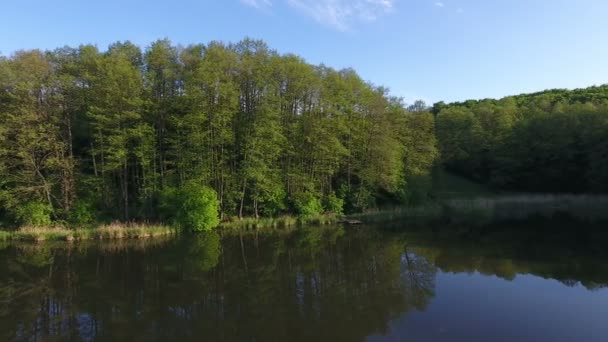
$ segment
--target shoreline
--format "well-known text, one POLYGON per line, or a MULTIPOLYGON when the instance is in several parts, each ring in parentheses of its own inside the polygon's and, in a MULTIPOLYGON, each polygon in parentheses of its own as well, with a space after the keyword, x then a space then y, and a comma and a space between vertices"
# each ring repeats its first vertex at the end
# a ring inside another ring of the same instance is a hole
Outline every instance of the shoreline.
MULTIPOLYGON (((220 223, 214 230, 219 231, 288 229, 306 226, 321 226, 337 224, 371 224, 395 222, 400 221, 413 223, 438 222, 445 224, 459 224, 482 225, 494 222, 514 222, 539 217, 549 218, 556 217, 592 223, 608 222, 608 213, 599 209, 608 207, 608 196, 527 196, 521 195, 495 198, 483 198, 451 200, 430 203, 418 206, 379 209, 347 215, 325 214, 304 218, 287 215, 274 218, 257 218, 249 217, 241 219, 235 218, 220 223)), ((62 241, 70 243, 87 240, 104 240, 147 239, 165 236, 180 235, 179 227, 160 223, 156 224, 140 223, 116 223, 100 224, 96 227, 73 227, 59 226, 37 227, 31 226, 19 228, 13 231, 0 230, 0 242, 29 242, 62 241)))
POLYGON ((32 226, 28 227, 22 227, 14 231, 10 231, 0 230, 0 241, 9 242, 34 242, 38 243, 56 241, 61 241, 70 243, 79 241, 104 240, 127 240, 145 239, 173 235, 177 235, 178 231, 175 227, 159 224, 129 224, 113 223, 106 225, 100 225, 95 228, 71 228, 63 226, 37 227, 32 226))
MULTIPOLYGON (((174 226, 165 224, 127 223, 113 223, 109 224, 101 224, 95 227, 70 227, 58 225, 54 226, 24 226, 12 231, 0 230, 0 242, 32 242, 36 243, 51 242, 64 242, 71 243, 83 241, 133 240, 148 239, 176 235, 180 235, 180 229, 174 226)), ((294 228, 307 225, 318 226, 335 224, 344 217, 333 214, 325 214, 306 218, 286 215, 275 218, 256 218, 249 217, 222 222, 213 231, 262 229, 294 228)))

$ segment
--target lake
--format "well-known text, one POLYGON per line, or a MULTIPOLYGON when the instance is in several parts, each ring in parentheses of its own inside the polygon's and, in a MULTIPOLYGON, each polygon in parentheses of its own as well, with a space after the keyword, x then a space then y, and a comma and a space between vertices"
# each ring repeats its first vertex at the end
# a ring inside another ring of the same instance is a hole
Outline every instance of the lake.
POLYGON ((570 224, 570 229, 556 227, 557 223, 538 221, 524 225, 481 227, 410 227, 405 224, 319 227, 261 232, 186 235, 177 239, 73 244, 9 245, 0 246, 0 340, 194 340, 219 341, 608 341, 608 253, 605 233, 570 224))

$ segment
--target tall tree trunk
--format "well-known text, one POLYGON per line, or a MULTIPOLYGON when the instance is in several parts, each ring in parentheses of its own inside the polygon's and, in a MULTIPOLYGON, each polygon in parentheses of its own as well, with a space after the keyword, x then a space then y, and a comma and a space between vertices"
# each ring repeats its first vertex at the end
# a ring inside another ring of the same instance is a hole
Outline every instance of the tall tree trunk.
POLYGON ((241 198, 240 202, 239 215, 239 219, 243 219, 243 214, 244 202, 246 191, 246 179, 244 179, 243 182, 241 198))
POLYGON ((129 220, 129 202, 128 175, 128 164, 126 161, 123 167, 123 183, 122 187, 123 191, 124 215, 125 222, 129 220))

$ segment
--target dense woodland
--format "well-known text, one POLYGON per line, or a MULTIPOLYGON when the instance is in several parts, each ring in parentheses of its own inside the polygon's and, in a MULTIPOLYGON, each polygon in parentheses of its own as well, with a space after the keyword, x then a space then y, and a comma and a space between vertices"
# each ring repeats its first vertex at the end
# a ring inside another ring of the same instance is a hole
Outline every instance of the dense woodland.
POLYGON ((507 97, 500 100, 484 100, 450 104, 438 103, 431 109, 436 116, 436 130, 444 165, 451 171, 499 189, 522 191, 564 193, 608 193, 608 85, 574 90, 552 90, 538 93, 507 97))
POLYGON ((340 70, 307 64, 300 56, 278 54, 261 41, 246 39, 233 45, 218 42, 181 47, 159 39, 144 50, 128 42, 117 42, 103 52, 94 46, 66 47, 51 51, 22 51, 0 59, 0 216, 9 224, 63 220, 79 224, 100 220, 163 220, 176 191, 183 188, 202 187, 213 189, 218 199, 221 217, 274 216, 283 214, 314 215, 326 212, 351 212, 389 204, 397 205, 428 198, 429 175, 434 167, 441 167, 500 189, 560 192, 608 192, 608 85, 573 91, 557 90, 500 99, 428 106, 420 101, 408 107, 401 99, 390 96, 387 89, 365 82, 351 69, 340 70))
POLYGON ((94 46, 66 47, 50 52, 22 51, 0 61, 0 198, 3 215, 14 222, 65 220, 81 223, 96 220, 162 220, 170 194, 183 187, 207 186, 216 192, 222 217, 274 216, 286 213, 312 215, 328 212, 354 211, 391 202, 403 202, 412 197, 408 192, 408 180, 428 174, 438 155, 433 116, 430 112, 410 113, 399 99, 389 96, 386 89, 366 83, 353 71, 311 65, 295 55, 280 55, 261 41, 246 39, 236 44, 211 43, 178 48, 166 40, 156 41, 143 51, 129 42, 117 42, 103 52, 94 46))

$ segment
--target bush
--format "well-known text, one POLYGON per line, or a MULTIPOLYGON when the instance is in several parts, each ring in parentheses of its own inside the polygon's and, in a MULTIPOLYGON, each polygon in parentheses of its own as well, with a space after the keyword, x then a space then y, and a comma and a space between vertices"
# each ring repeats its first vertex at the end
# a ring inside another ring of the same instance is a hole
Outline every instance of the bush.
POLYGON ((48 204, 44 204, 39 202, 30 202, 16 209, 15 216, 17 220, 21 225, 38 226, 49 226, 52 222, 51 218, 52 208, 48 204))
POLYGON ((176 214, 179 208, 178 199, 179 194, 177 188, 169 186, 165 186, 162 191, 157 194, 158 202, 158 206, 155 217, 163 221, 168 222, 176 220, 176 214))
POLYGON ((348 200, 350 205, 349 207, 354 211, 359 212, 364 211, 368 208, 375 206, 375 199, 373 194, 371 190, 365 187, 361 186, 357 189, 353 189, 349 194, 348 200))
POLYGON ((294 206, 296 211, 301 218, 308 218, 313 216, 320 215, 323 211, 323 207, 320 200, 313 194, 309 192, 305 192, 297 195, 294 199, 294 206))
POLYGON ((269 191, 265 191, 259 200, 259 204, 260 210, 263 216, 269 217, 273 217, 286 209, 285 202, 286 193, 282 187, 275 187, 269 191))
POLYGON ((338 215, 342 215, 343 213, 344 205, 344 201, 343 199, 336 196, 335 193, 330 193, 326 198, 326 208, 327 212, 332 213, 338 215))
POLYGON ((72 208, 68 214, 68 221, 73 224, 82 225, 88 224, 94 221, 95 217, 95 214, 93 209, 93 205, 89 202, 83 200, 79 200, 74 203, 72 208))
POLYGON ((177 191, 176 197, 178 205, 175 220, 178 225, 184 230, 197 231, 209 231, 216 227, 219 223, 219 201, 216 193, 213 189, 191 182, 177 191))

